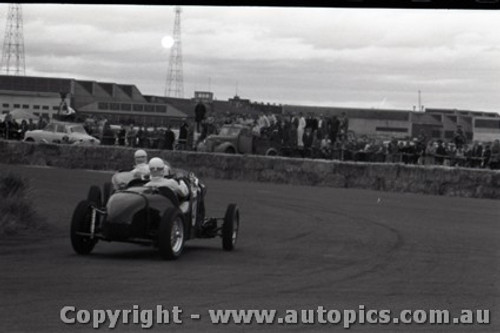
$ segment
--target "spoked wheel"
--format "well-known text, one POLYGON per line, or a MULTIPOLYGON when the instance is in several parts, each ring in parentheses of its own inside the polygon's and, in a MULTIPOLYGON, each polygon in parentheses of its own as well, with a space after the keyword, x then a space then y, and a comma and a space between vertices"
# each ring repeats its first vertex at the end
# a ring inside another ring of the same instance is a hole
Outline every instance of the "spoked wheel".
POLYGON ((160 222, 158 240, 159 252, 163 259, 170 260, 174 260, 180 257, 184 248, 185 238, 184 222, 181 211, 176 208, 168 208, 165 212, 160 222))
POLYGON ((236 204, 230 204, 227 209, 222 227, 222 245, 224 250, 229 251, 234 250, 236 243, 238 235, 239 227, 239 210, 236 204))
POLYGON ((99 186, 93 185, 92 185, 89 190, 87 197, 87 200, 92 203, 97 207, 101 207, 102 203, 102 195, 99 186))
MULTIPOLYGON (((72 246, 76 253, 83 255, 88 254, 92 251, 98 240, 87 235, 83 235, 79 233, 85 233, 87 234, 91 232, 92 212, 92 205, 89 201, 85 200, 80 202, 76 208, 73 214, 71 225, 70 234, 71 242, 72 246)), ((98 223, 98 218, 96 214, 96 227, 98 223)))

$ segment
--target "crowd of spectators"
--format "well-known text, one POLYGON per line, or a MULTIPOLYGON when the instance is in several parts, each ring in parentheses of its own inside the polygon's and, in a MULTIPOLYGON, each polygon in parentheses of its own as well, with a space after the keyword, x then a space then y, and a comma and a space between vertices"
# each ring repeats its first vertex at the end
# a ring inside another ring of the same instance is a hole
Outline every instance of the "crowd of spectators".
POLYGON ((91 135, 101 140, 101 145, 115 145, 132 147, 136 148, 159 149, 173 150, 176 149, 185 149, 188 134, 186 130, 188 126, 186 122, 182 123, 177 129, 170 125, 163 127, 156 127, 138 126, 131 122, 126 124, 112 125, 107 119, 103 118, 98 120, 91 119, 87 119, 84 126, 87 132, 91 135))
POLYGON ((415 138, 387 138, 360 136, 349 130, 349 121, 344 112, 339 117, 335 116, 328 117, 321 115, 316 117, 311 114, 305 115, 301 113, 282 115, 260 113, 259 115, 251 116, 238 114, 210 115, 202 121, 202 139, 208 135, 216 133, 225 124, 241 124, 250 126, 255 136, 268 138, 279 142, 282 156, 333 159, 347 161, 385 162, 411 164, 459 166, 464 167, 500 169, 500 143, 498 139, 491 143, 469 142, 462 128, 458 126, 453 138, 447 140, 427 138, 422 132, 415 138))
MULTIPOLYGON (((339 116, 316 116, 302 113, 281 115, 263 112, 257 114, 217 113, 197 105, 197 115, 194 120, 181 122, 163 127, 155 127, 137 126, 132 123, 113 125, 105 118, 88 118, 83 125, 89 134, 100 139, 102 145, 116 145, 150 149, 185 150, 195 150, 198 143, 211 134, 217 134, 223 125, 230 124, 240 124, 249 126, 256 137, 272 140, 278 144, 282 156, 341 160, 346 161, 384 162, 427 165, 431 164, 466 167, 500 169, 500 140, 488 143, 470 142, 459 125, 453 138, 446 140, 427 138, 423 133, 413 138, 387 138, 360 136, 349 130, 349 121, 344 112, 339 116)), ((50 120, 45 117, 40 117, 34 121, 32 119, 17 121, 7 114, 0 124, 0 138, 22 140, 26 131, 44 128, 50 120)))
POLYGON ((40 116, 39 118, 35 120, 31 118, 27 120, 25 119, 20 120, 14 119, 10 113, 7 113, 2 121, 0 121, 0 138, 6 139, 17 140, 23 140, 25 132, 29 130, 42 129, 48 124, 49 120, 47 117, 40 116))

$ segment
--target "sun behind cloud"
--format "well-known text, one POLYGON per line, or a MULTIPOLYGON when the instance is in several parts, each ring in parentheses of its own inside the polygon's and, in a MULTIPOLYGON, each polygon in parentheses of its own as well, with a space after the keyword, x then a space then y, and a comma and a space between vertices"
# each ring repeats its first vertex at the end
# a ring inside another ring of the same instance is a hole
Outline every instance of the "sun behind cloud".
POLYGON ((162 38, 161 43, 162 47, 166 49, 169 49, 174 45, 175 41, 172 36, 167 35, 162 38))

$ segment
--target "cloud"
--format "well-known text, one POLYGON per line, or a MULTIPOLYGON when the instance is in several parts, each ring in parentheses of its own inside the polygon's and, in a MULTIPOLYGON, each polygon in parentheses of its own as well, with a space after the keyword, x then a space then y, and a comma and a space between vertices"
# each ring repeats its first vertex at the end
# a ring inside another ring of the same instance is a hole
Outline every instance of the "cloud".
MULTIPOLYGON (((415 103, 417 90, 421 90, 429 104, 445 107, 447 103, 459 108, 497 111, 500 104, 499 90, 500 52, 500 16, 497 11, 465 10, 424 10, 331 8, 184 6, 181 18, 183 74, 186 96, 191 96, 194 89, 212 89, 219 99, 231 98, 237 90, 241 97, 272 102, 325 105, 378 106, 385 100, 384 107, 411 108, 415 103)), ((26 63, 30 75, 63 76, 100 81, 136 84, 143 93, 163 95, 170 52, 160 47, 163 36, 173 33, 175 6, 23 4, 26 63)), ((5 12, 8 4, 2 4, 0 10, 5 12)), ((5 25, 0 22, 0 37, 5 25)))

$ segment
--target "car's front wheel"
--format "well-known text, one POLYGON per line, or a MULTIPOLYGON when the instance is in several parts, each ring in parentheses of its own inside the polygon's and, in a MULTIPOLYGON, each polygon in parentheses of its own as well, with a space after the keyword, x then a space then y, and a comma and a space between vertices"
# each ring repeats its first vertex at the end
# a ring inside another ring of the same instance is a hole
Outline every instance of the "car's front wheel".
POLYGON ((89 190, 87 197, 87 200, 92 203, 96 206, 100 208, 102 204, 102 195, 100 187, 95 185, 92 185, 89 190))
MULTIPOLYGON (((89 201, 85 200, 79 203, 76 208, 73 214, 70 231, 71 244, 76 253, 84 255, 90 253, 93 249, 97 242, 97 238, 93 238, 89 235, 91 232, 92 216, 93 212, 92 205, 89 201)), ((95 225, 97 225, 97 214, 95 218, 96 218, 95 225)))
POLYGON ((232 251, 235 247, 238 235, 239 227, 239 210, 236 204, 230 204, 227 209, 222 227, 222 241, 223 249, 227 251, 232 251))
POLYGON ((158 245, 160 254, 163 259, 170 260, 174 260, 180 257, 184 248, 185 238, 185 233, 183 217, 180 210, 172 207, 167 209, 163 215, 159 226, 158 237, 158 245))

